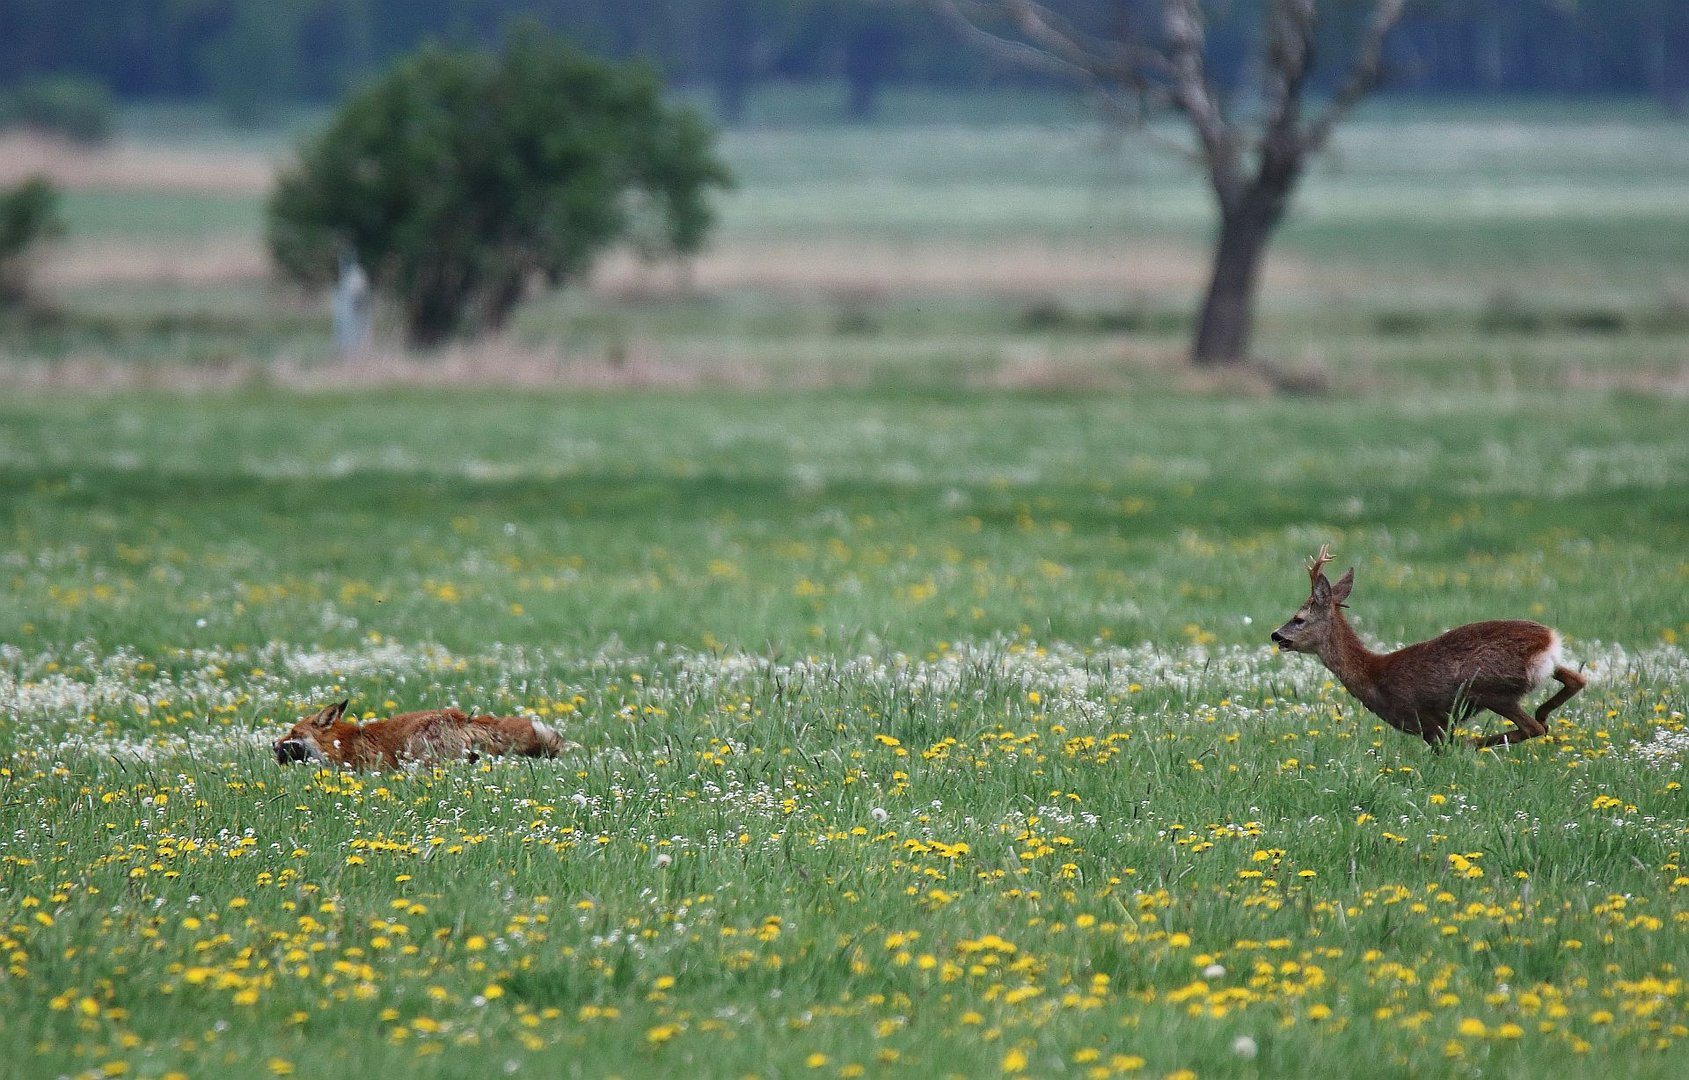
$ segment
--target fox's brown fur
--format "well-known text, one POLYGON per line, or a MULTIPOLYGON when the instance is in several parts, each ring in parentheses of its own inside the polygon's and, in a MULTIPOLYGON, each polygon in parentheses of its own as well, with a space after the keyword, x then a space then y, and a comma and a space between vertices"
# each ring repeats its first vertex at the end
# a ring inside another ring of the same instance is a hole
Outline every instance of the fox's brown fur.
POLYGON ((533 757, 555 757, 569 745, 552 729, 540 721, 523 717, 471 716, 454 708, 411 712, 361 724, 343 718, 349 701, 341 701, 302 719, 271 747, 279 763, 305 762, 358 769, 392 769, 412 761, 475 760, 481 756, 511 755, 533 757))
POLYGON ((1311 596, 1292 618, 1272 634, 1272 640, 1286 650, 1313 653, 1365 707, 1396 728, 1438 746, 1447 735, 1450 726, 1486 709, 1512 721, 1516 729, 1473 740, 1478 748, 1509 744, 1545 735, 1547 715, 1584 688, 1586 679, 1560 662, 1560 635, 1548 626, 1526 620, 1500 620, 1465 624, 1430 639, 1385 654, 1370 652, 1341 613, 1354 581, 1352 568, 1333 586, 1320 570, 1331 557, 1325 547, 1310 563, 1311 596), (1523 709, 1522 698, 1551 677, 1561 684, 1560 690, 1531 713, 1523 709))

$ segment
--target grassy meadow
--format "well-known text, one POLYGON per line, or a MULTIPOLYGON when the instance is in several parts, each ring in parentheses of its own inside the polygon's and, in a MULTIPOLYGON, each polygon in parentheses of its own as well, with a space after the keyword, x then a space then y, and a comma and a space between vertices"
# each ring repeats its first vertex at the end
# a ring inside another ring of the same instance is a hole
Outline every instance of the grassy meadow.
MULTIPOLYGON (((938 123, 927 117, 873 129, 768 123, 726 137, 742 183, 725 207, 720 244, 691 274, 613 264, 593 289, 532 305, 508 340, 443 358, 382 357, 360 372, 327 363, 322 310, 257 274, 258 193, 87 171, 71 194, 72 237, 43 271, 48 307, 0 333, 0 1070, 20 1076, 765 1076, 1677 1076, 1689 1044, 1689 814, 1681 780, 1689 742, 1689 381, 1689 131, 1622 104, 1589 110, 1379 111, 1357 120, 1287 226, 1262 308, 1263 352, 1329 387, 1299 398, 1191 380, 1176 363, 1202 264, 1203 201, 1170 164, 1070 117, 938 123), (1357 570, 1351 615, 1364 636, 1393 646, 1475 618, 1526 616, 1556 625, 1591 682, 1539 740, 1498 752, 1430 751, 1362 711, 1310 657, 1274 654, 1266 635, 1307 596, 1301 561, 1324 541, 1357 570), (435 704, 542 717, 580 746, 556 761, 463 763, 361 775, 276 766, 268 742, 305 710, 344 696, 366 717, 435 704)), ((151 152, 266 154, 148 120, 131 138, 151 152)))

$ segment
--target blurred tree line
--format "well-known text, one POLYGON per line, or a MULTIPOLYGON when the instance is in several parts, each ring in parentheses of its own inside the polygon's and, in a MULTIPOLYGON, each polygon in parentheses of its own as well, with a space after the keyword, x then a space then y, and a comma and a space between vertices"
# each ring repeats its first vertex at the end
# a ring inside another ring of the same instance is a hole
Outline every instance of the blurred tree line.
MULTIPOLYGON (((646 60, 669 82, 707 94, 725 119, 736 119, 761 83, 843 81, 842 112, 857 119, 873 115, 879 90, 891 84, 963 87, 1039 79, 958 44, 954 29, 920 0, 78 0, 0 0, 0 93, 45 75, 82 75, 123 98, 215 99, 236 121, 261 122, 280 104, 331 102, 424 43, 491 43, 516 16, 530 16, 603 58, 646 60)), ((1689 3, 1684 0, 1423 0, 1394 37, 1392 87, 1399 93, 1652 94, 1674 111, 1689 103, 1689 3)), ((1256 0, 1212 0, 1230 30, 1211 36, 1208 66, 1223 80, 1248 81, 1256 0)), ((1048 4, 1082 26, 1145 17, 1150 0, 1054 0, 1048 4)))

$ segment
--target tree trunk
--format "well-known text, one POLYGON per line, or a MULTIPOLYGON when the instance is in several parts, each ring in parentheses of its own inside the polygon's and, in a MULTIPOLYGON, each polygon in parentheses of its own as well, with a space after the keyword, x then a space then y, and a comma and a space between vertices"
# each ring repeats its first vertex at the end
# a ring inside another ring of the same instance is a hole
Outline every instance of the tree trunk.
POLYGON ((413 284, 411 293, 404 301, 404 319, 407 342, 412 348, 422 351, 430 351, 443 345, 461 329, 468 301, 462 289, 436 278, 413 284))
POLYGON ((1243 364, 1248 361, 1260 271, 1276 219, 1270 209, 1246 198, 1236 208, 1223 210, 1208 290, 1198 320, 1192 362, 1198 367, 1217 367, 1243 364))
POLYGON ((494 333, 501 332, 507 325, 511 314, 527 293, 530 275, 517 264, 511 267, 486 290, 481 313, 481 329, 494 333))

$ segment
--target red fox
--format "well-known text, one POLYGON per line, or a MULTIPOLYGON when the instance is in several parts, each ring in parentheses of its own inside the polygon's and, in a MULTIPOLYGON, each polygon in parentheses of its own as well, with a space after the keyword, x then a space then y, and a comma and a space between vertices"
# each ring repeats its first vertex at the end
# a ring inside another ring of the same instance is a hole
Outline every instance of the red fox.
POLYGON ((522 717, 471 716, 453 708, 404 713, 362 725, 343 718, 350 700, 342 700, 302 719, 271 747, 279 764, 311 762, 321 766, 342 766, 357 769, 393 769, 408 761, 478 759, 482 755, 512 755, 530 757, 555 757, 570 745, 543 721, 522 717))

